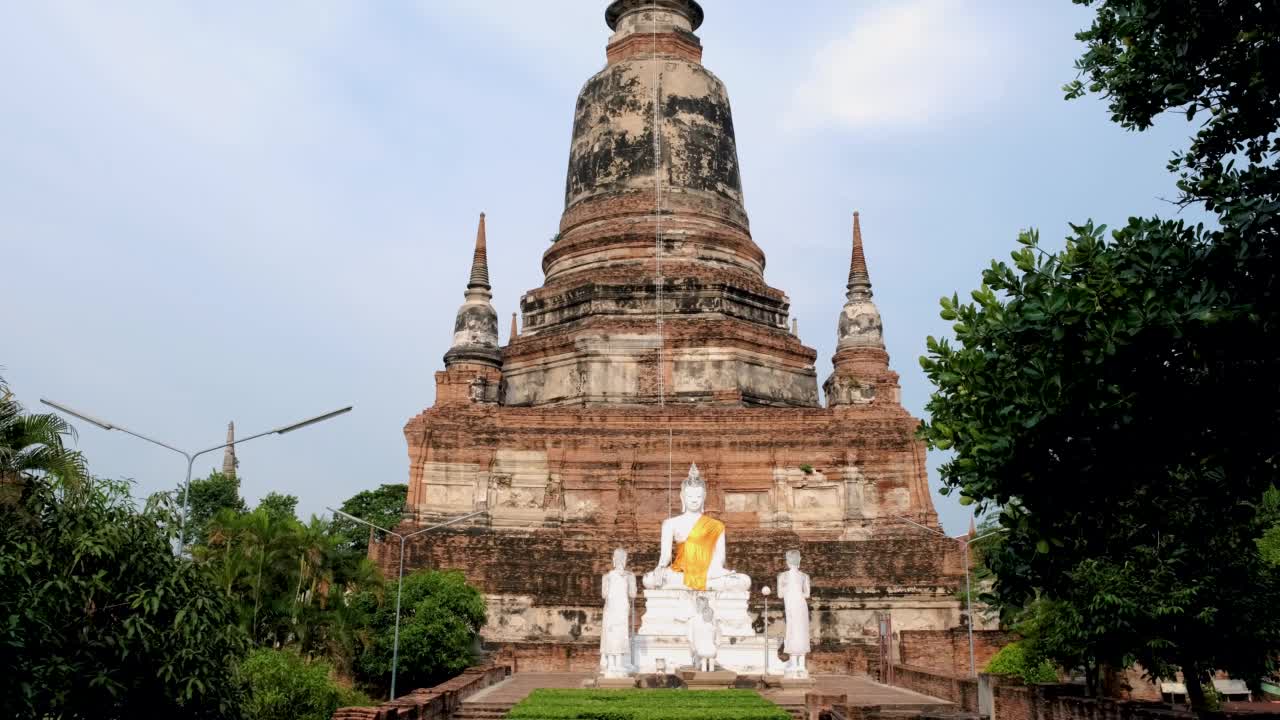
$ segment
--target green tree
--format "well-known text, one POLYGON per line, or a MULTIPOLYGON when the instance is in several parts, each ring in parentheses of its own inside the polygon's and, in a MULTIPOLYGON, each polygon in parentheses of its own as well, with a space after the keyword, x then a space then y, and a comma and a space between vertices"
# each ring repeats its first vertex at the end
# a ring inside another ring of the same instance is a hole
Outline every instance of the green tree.
POLYGON ((296 507, 299 499, 293 495, 277 493, 273 491, 261 498, 256 509, 261 510, 278 519, 296 519, 296 507))
MULTIPOLYGON (((484 598, 477 589, 467 583, 464 575, 457 571, 428 571, 417 571, 404 579, 400 639, 398 686, 402 688, 428 687, 459 673, 474 662, 473 648, 479 631, 487 619, 484 598)), ((373 616, 371 644, 357 663, 358 674, 367 682, 380 688, 388 687, 391 673, 395 611, 394 597, 389 597, 379 608, 369 607, 373 616)))
MULTIPOLYGON (((210 523, 219 513, 225 510, 239 514, 246 512, 246 506, 239 493, 240 485, 238 477, 226 475, 219 471, 212 471, 207 477, 192 479, 190 485, 190 498, 187 521, 187 532, 188 542, 195 544, 202 544, 206 541, 210 523)), ((180 486, 175 492, 176 502, 181 506, 183 499, 183 490, 180 486)))
POLYGON ((1057 675, 1053 665, 1046 660, 1038 658, 1026 650, 1025 642, 1014 642, 1002 648, 989 662, 985 670, 987 673, 1017 676, 1026 683, 1051 683, 1057 681, 1057 675))
POLYGON ((83 477, 86 471, 85 458, 78 452, 66 446, 66 439, 75 437, 74 428, 56 414, 28 414, 13 395, 4 379, 0 376, 0 501, 7 495, 14 501, 20 493, 17 488, 32 478, 47 476, 60 477, 68 487, 83 477))
POLYGON ((1272 488, 1264 495, 1263 508, 1260 517, 1263 523, 1269 526, 1257 542, 1261 554, 1264 560, 1274 567, 1280 568, 1280 489, 1272 488))
POLYGON ((125 483, 88 478, 70 490, 62 479, 47 477, 33 479, 20 509, 0 506, 0 619, 0 704, 14 717, 120 719, 146 717, 187 718, 238 718, 240 702, 235 666, 247 647, 235 619, 235 608, 199 567, 173 554, 179 519, 170 495, 155 496, 139 511, 125 483))
POLYGON ((1011 267, 994 262, 969 302, 944 298, 942 316, 954 322, 955 344, 931 339, 923 365, 936 387, 922 432, 933 448, 956 450, 942 470, 944 484, 966 503, 999 507, 1006 540, 988 559, 996 575, 995 598, 1011 614, 1037 601, 1042 650, 1095 676, 1099 666, 1140 663, 1158 677, 1182 670, 1195 707, 1205 708, 1202 684, 1216 668, 1247 679, 1266 673, 1280 646, 1280 620, 1271 607, 1280 587, 1275 568, 1262 561, 1268 528, 1263 496, 1276 485, 1280 355, 1271 350, 1280 322, 1276 254, 1280 219, 1280 4, 1235 0, 1201 4, 1184 0, 1075 0, 1096 9, 1095 22, 1078 36, 1087 46, 1067 96, 1100 93, 1117 123, 1141 131, 1169 111, 1200 122, 1193 140, 1169 165, 1179 175, 1180 203, 1204 207, 1216 217, 1216 229, 1135 217, 1111 235, 1090 223, 1074 227, 1063 251, 1046 252, 1034 232, 1023 233, 1011 267))
POLYGON ((257 645, 265 647, 288 647, 310 658, 325 657, 342 675, 352 676, 355 659, 368 640, 368 610, 381 598, 381 578, 372 562, 341 547, 341 539, 332 534, 328 523, 314 516, 306 526, 291 517, 283 517, 261 506, 250 514, 224 510, 210 522, 207 543, 194 549, 194 555, 228 597, 238 605, 240 624, 257 645))
POLYGON ((246 687, 244 713, 246 720, 328 720, 338 707, 366 706, 374 704, 366 695, 339 685, 332 677, 329 665, 321 660, 308 660, 291 650, 258 649, 252 652, 243 664, 242 673, 246 687))
MULTIPOLYGON (((339 508, 344 512, 384 528, 393 529, 400 523, 407 494, 407 484, 384 484, 373 490, 363 491, 346 500, 339 508)), ((367 527, 336 515, 332 521, 334 533, 340 537, 344 546, 361 555, 367 554, 370 531, 367 527)))

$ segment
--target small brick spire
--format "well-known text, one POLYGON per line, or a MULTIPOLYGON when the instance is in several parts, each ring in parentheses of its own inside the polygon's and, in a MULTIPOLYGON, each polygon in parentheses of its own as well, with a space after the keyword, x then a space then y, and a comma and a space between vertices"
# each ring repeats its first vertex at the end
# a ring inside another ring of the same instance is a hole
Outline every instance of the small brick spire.
POLYGON ((479 287, 490 289, 489 275, 487 261, 487 256, 485 222, 485 213, 480 213, 473 259, 468 288, 479 287))
POLYGON ((971 539, 977 536, 977 531, 975 518, 971 516, 969 529, 968 536, 971 539))
POLYGON ((850 268, 847 287, 851 298, 856 294, 863 295, 868 298, 872 295, 871 285, 864 252, 859 213, 857 210, 853 212, 853 243, 850 268))
POLYGON ((227 432, 226 441, 227 445, 224 450, 224 456, 222 470, 222 474, 227 477, 233 479, 236 477, 237 459, 235 453, 234 440, 235 442, 234 426, 234 422, 229 422, 227 432))
POLYGON ((459 309, 454 324, 453 340, 450 349, 444 357, 446 368, 462 363, 479 364, 501 368, 501 355, 499 351, 499 325, 498 316, 491 303, 492 296, 487 263, 485 216, 482 212, 479 218, 474 255, 469 281, 464 296, 465 300, 459 309))
POLYGON ((509 342, 518 337, 519 333, 517 318, 517 312, 512 312, 509 342))

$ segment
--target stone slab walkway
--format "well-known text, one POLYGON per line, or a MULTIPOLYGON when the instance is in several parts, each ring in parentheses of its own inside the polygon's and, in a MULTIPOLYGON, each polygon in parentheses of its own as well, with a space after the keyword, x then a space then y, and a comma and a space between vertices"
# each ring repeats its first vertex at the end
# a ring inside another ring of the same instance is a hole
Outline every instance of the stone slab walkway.
POLYGON ((805 693, 809 691, 820 692, 824 694, 843 694, 848 696, 849 705, 866 706, 872 705, 887 706, 941 706, 952 705, 949 701, 943 700, 905 689, 882 684, 865 676, 833 675, 815 675, 816 686, 808 690, 802 689, 787 690, 779 688, 766 690, 760 694, 779 705, 803 705, 805 693))
POLYGON ((532 690, 545 688, 556 689, 574 689, 581 688, 585 680, 593 676, 587 673, 544 673, 522 672, 513 675, 502 682, 485 689, 469 697, 463 701, 462 705, 475 704, 492 705, 509 704, 513 705, 524 699, 532 690))

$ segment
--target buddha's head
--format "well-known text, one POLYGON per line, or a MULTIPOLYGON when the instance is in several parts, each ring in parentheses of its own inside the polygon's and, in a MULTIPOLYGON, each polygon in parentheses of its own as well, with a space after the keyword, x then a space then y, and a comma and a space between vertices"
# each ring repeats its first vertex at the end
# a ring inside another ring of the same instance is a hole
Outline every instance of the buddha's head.
POLYGON ((699 472, 695 463, 691 467, 687 477, 682 483, 681 490, 682 512, 702 512, 705 504, 706 494, 706 484, 699 472))
POLYGON ((790 550, 785 553, 785 558, 788 568, 793 569, 798 569, 801 561, 801 553, 797 550, 790 550))
POLYGON ((621 548, 617 548, 613 552, 612 558, 613 568, 617 570, 621 570, 625 569, 627 557, 627 554, 625 550, 621 548))

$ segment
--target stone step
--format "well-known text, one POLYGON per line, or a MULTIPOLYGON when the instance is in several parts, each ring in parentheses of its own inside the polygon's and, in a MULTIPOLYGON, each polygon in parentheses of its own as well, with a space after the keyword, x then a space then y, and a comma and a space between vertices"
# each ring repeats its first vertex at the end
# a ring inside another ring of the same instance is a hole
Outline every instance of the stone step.
POLYGON ((509 705, 502 707, 489 707, 483 708, 467 705, 462 705, 452 716, 452 720, 488 720, 505 718, 513 705, 509 705))

